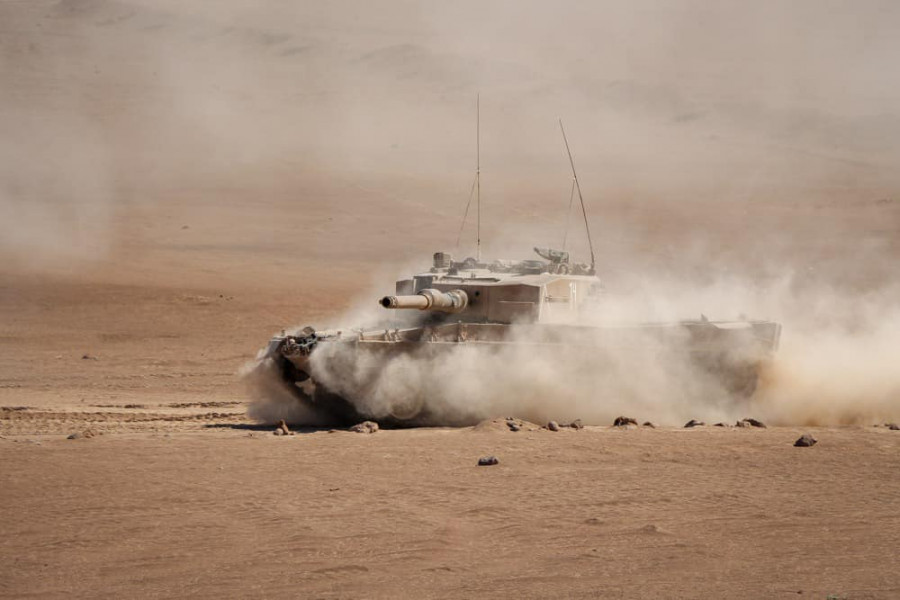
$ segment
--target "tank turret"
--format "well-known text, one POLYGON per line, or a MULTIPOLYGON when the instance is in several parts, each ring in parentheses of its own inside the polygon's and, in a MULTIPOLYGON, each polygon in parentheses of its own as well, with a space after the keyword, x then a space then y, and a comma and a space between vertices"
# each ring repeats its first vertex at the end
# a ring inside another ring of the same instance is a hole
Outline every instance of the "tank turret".
POLYGON ((448 313, 457 313, 463 311, 468 305, 468 296, 465 291, 457 289, 445 292, 435 289, 425 289, 413 295, 385 296, 378 301, 381 306, 390 309, 410 309, 429 310, 448 313))

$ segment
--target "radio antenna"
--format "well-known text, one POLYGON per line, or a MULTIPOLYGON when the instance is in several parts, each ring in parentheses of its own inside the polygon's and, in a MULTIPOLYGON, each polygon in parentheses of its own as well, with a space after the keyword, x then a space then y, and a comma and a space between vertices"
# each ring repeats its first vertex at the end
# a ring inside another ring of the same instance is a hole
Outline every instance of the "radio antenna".
POLYGON ((573 179, 571 187, 570 196, 570 200, 567 211, 563 242, 562 243, 562 250, 565 251, 566 247, 567 239, 571 216, 571 211, 575 193, 575 180, 573 179))
POLYGON ((476 261, 480 263, 480 218, 481 214, 480 207, 480 92, 476 97, 476 194, 477 218, 476 261))
POLYGON ((462 235, 466 223, 467 217, 474 194, 476 185, 476 180, 477 179, 473 178, 471 187, 464 213, 456 244, 456 250, 459 250, 462 235))
POLYGON ((464 213, 457 240, 456 247, 458 251, 461 239, 466 223, 469 210, 474 196, 476 200, 476 261, 480 263, 480 155, 480 93, 476 97, 476 171, 464 213))
POLYGON ((574 183, 578 193, 582 210, 591 256, 591 274, 595 273, 595 258, 589 226, 586 214, 585 204, 584 203, 582 193, 575 168, 574 162, 568 143, 561 119, 559 119, 560 126, 573 174, 574 183))

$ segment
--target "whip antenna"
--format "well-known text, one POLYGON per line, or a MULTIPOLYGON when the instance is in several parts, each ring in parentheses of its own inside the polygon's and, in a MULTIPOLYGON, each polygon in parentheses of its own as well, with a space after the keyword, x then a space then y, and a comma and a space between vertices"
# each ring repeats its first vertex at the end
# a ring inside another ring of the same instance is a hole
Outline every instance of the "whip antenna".
POLYGON ((480 154, 480 93, 476 97, 476 171, 464 213, 457 240, 456 249, 459 249, 461 239, 465 226, 469 210, 472 202, 473 196, 476 198, 476 261, 480 262, 480 154))
POLYGON ((573 174, 574 183, 578 193, 582 210, 591 256, 591 273, 595 273, 595 258, 590 231, 581 189, 578 180, 573 158, 569 147, 561 119, 559 119, 560 126, 573 174))
POLYGON ((571 215, 571 210, 574 198, 575 190, 575 181, 573 178, 570 194, 570 200, 566 216, 566 221, 564 233, 564 238, 562 244, 562 250, 564 251, 566 248, 567 237, 568 233, 571 215))
POLYGON ((476 179, 473 178, 472 185, 464 213, 456 244, 456 249, 458 250, 460 246, 460 242, 467 218, 467 217, 475 190, 476 183, 476 179))
POLYGON ((480 263, 480 217, 481 213, 480 208, 480 93, 476 97, 476 194, 477 216, 477 228, 476 251, 476 261, 480 263))

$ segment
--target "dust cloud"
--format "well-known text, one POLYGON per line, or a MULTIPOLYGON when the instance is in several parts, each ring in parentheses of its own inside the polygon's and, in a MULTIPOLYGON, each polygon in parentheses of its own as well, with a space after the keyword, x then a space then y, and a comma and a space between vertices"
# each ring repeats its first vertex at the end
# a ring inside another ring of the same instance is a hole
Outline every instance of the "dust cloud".
MULTIPOLYGON (((808 288, 789 275, 764 285, 734 277, 707 285, 661 278, 643 279, 626 293, 608 293, 596 313, 584 315, 579 324, 601 328, 633 325, 640 322, 672 322, 680 318, 699 318, 701 313, 712 319, 770 318, 783 324, 782 344, 773 361, 763 364, 760 386, 750 399, 733 394, 715 377, 691 361, 685 339, 662 340, 634 335, 629 345, 561 346, 550 349, 532 344, 526 336, 513 333, 506 344, 491 348, 456 346, 446 349, 424 348, 413 353, 384 356, 358 352, 352 344, 320 344, 311 360, 313 378, 351 401, 360 413, 374 419, 408 419, 427 425, 464 425, 499 416, 515 416, 536 422, 582 420, 588 424, 608 424, 621 413, 673 426, 697 417, 708 422, 733 421, 751 415, 777 425, 873 424, 900 418, 900 373, 896 368, 900 338, 900 309, 896 307, 897 286, 849 297, 820 287, 808 288)), ((380 317, 372 312, 372 324, 380 317)))
MULTIPOLYGON (((799 425, 873 424, 900 419, 900 372, 894 367, 900 346, 900 309, 896 301, 900 289, 895 280, 873 282, 868 290, 849 289, 832 279, 829 285, 806 273, 798 273, 783 265, 780 276, 773 275, 780 269, 770 264, 771 277, 718 276, 713 283, 663 276, 636 284, 622 300, 616 318, 631 318, 642 313, 668 319, 700 312, 719 319, 764 318, 780 322, 783 327, 780 347, 773 360, 763 367, 759 388, 747 404, 730 402, 729 419, 752 414, 774 424, 799 425)), ((854 256, 860 270, 877 263, 878 257, 862 251, 854 256)), ((700 418, 707 418, 706 399, 691 407, 700 418)))
MULTIPOLYGON (((510 344, 499 348, 467 347, 463 345, 439 352, 424 349, 416 353, 385 360, 375 357, 355 357, 347 347, 330 346, 313 355, 313 373, 332 390, 359 400, 354 403, 362 413, 377 418, 411 419, 415 423, 431 425, 471 425, 481 420, 501 416, 514 416, 535 422, 583 420, 586 424, 608 424, 619 414, 643 414, 661 422, 671 423, 680 419, 683 414, 695 414, 700 398, 709 398, 710 391, 718 391, 718 398, 723 402, 727 397, 714 380, 690 364, 686 355, 677 354, 678 345, 654 344, 649 338, 641 347, 615 350, 565 346, 551 350, 537 348, 514 336, 510 344)), ((725 407, 707 406, 705 413, 725 418, 725 407)))

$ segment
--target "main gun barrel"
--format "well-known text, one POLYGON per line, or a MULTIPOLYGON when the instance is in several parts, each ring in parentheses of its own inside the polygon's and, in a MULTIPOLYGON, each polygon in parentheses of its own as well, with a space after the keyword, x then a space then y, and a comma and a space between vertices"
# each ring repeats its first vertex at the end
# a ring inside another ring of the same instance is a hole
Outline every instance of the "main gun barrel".
POLYGON ((409 309, 430 310, 451 313, 462 312, 468 305, 468 296, 465 291, 459 289, 445 292, 435 289, 425 289, 414 295, 386 296, 380 299, 379 303, 382 307, 390 309, 409 309))

